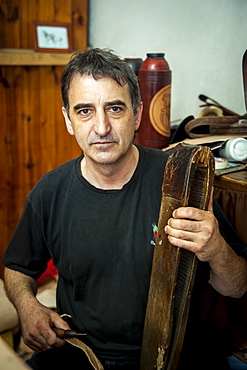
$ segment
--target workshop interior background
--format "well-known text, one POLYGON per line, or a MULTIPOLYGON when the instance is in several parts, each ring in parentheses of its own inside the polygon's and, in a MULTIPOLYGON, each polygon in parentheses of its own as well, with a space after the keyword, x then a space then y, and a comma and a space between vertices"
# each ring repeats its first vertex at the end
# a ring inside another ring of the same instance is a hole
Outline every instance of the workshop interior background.
MULTIPOLYGON (((11 53, 15 48, 17 65, 0 65, 0 76, 1 127, 0 134, 0 233, 1 237, 0 254, 1 259, 20 216, 27 194, 43 174, 81 153, 74 140, 67 134, 62 115, 59 83, 61 74, 64 67, 59 61, 51 65, 25 64, 22 59, 24 49, 34 50, 34 44, 32 20, 72 23, 72 50, 84 50, 88 47, 103 47, 112 49, 123 58, 140 58, 145 59, 148 52, 164 52, 172 73, 171 108, 171 125, 177 124, 190 115, 197 117, 200 112, 198 94, 204 94, 211 97, 230 109, 240 114, 245 114, 242 72, 242 57, 247 47, 247 0, 209 0, 205 1, 191 0, 116 0, 38 0, 0 0, 0 48, 8 49, 11 53)), ((4 268, 0 262, 0 278, 4 268)))

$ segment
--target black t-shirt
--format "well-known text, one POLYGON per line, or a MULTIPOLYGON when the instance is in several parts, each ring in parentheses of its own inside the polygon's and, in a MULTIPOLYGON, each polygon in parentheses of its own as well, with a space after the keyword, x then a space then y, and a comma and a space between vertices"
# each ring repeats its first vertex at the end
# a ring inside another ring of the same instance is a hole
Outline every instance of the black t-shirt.
MULTIPOLYGON (((24 211, 3 260, 6 266, 38 279, 46 267, 47 262, 51 257, 59 272, 57 294, 57 309, 59 314, 68 314, 72 316, 73 327, 79 331, 87 333, 86 341, 101 355, 112 358, 124 358, 140 352, 153 253, 155 242, 155 231, 158 221, 164 170, 168 153, 158 150, 138 147, 140 155, 138 166, 130 181, 120 190, 104 190, 94 187, 82 177, 80 167, 81 157, 71 161, 46 174, 37 184, 28 196, 24 211)), ((240 254, 244 247, 236 238, 235 233, 229 228, 221 212, 217 208, 217 216, 224 231, 228 233, 228 241, 240 254)), ((204 282, 208 280, 208 266, 203 275, 204 282)))
POLYGON ((86 181, 81 174, 80 165, 81 157, 64 164, 43 177, 30 193, 22 216, 4 258, 5 265, 36 278, 45 270, 47 262, 51 257, 59 272, 59 279, 57 293, 57 305, 59 314, 66 313, 72 316, 74 326, 78 331, 87 333, 87 340, 102 350, 122 349, 122 342, 127 350, 141 346, 143 324, 148 291, 154 244, 154 228, 157 224, 161 197, 161 189, 167 154, 157 150, 139 148, 140 156, 138 166, 130 181, 120 190, 104 190, 96 188, 86 181))

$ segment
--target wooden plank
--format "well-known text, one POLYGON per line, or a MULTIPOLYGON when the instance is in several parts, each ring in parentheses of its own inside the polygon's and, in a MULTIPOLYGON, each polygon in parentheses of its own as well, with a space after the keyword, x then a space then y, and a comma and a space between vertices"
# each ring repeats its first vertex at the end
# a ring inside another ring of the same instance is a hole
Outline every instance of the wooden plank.
POLYGON ((43 154, 40 151, 40 127, 39 123, 40 107, 38 98, 39 94, 37 90, 39 87, 39 80, 38 67, 27 67, 22 69, 24 72, 22 99, 22 110, 21 114, 22 124, 22 131, 24 134, 24 145, 22 167, 23 171, 22 178, 24 177, 24 187, 29 191, 35 184, 40 177, 40 165, 39 156, 43 154))
POLYGON ((41 142, 40 147, 41 157, 40 155, 41 167, 41 173, 43 174, 49 171, 63 163, 80 155, 81 151, 74 139, 67 132, 61 109, 62 109, 62 104, 60 88, 60 81, 63 70, 63 67, 44 67, 40 69, 40 98, 39 103, 41 107, 46 107, 46 109, 40 109, 40 126, 41 124, 40 138, 41 142), (53 89, 48 88, 53 80, 53 89))
POLYGON ((41 86, 40 97, 40 105, 47 108, 41 111, 41 120, 42 130, 41 134, 42 148, 42 156, 41 160, 42 164, 42 173, 48 172, 57 166, 57 141, 61 140, 61 145, 63 145, 63 137, 57 138, 56 127, 59 123, 60 112, 56 108, 56 97, 59 98, 59 86, 55 83, 56 79, 55 73, 55 68, 42 67, 44 68, 40 68, 40 77, 42 82, 41 86), (49 89, 50 81, 53 81, 53 89, 49 89))
POLYGON ((83 51, 87 49, 88 43, 88 0, 72 0, 72 34, 73 46, 75 50, 81 50, 83 51))
MULTIPOLYGON (((55 11, 54 0, 42 0, 40 3, 40 5, 38 11, 38 20, 41 21, 45 21, 54 22, 55 20, 55 11)), ((65 3, 66 0, 64 0, 65 3)))
MULTIPOLYGON (((32 48, 33 50, 33 41, 32 43, 33 36, 30 22, 29 21, 29 0, 22 0, 19 4, 19 11, 21 20, 20 29, 20 36, 19 34, 20 42, 20 48, 32 48)), ((8 45, 4 46, 7 47, 11 47, 8 45)))
MULTIPOLYGON (((88 0, 0 0, 0 11, 3 16, 0 25, 0 62, 2 74, 0 88, 2 107, 2 129, 0 133, 0 196, 0 232, 1 236, 0 251, 0 259, 1 260, 21 214, 27 194, 42 175, 59 165, 81 154, 80 150, 74 138, 67 133, 61 111, 60 80, 63 69, 70 59, 71 54, 65 53, 37 53, 33 51, 33 43, 32 20, 64 22, 72 22, 75 49, 85 50, 87 46, 88 0)), ((0 261, 0 277, 3 277, 3 265, 0 261)))
MULTIPOLYGON (((2 67, 3 76, 7 84, 1 91, 1 95, 6 104, 4 104, 5 108, 2 112, 2 119, 3 129, 0 134, 1 146, 0 158, 1 164, 0 166, 1 170, 0 197, 1 201, 0 216, 1 234, 0 254, 2 256, 5 250, 19 218, 20 214, 18 212, 19 184, 17 180, 18 176, 18 168, 19 152, 18 148, 22 140, 17 136, 18 114, 19 107, 16 92, 20 83, 21 77, 19 68, 16 68, 2 67)), ((1 264, 1 274, 3 269, 1 264)))
POLYGON ((73 48, 76 50, 86 50, 88 43, 88 0, 44 0, 40 1, 28 0, 8 0, 10 1, 0 0, 0 9, 3 16, 0 26, 0 47, 5 48, 26 48, 34 49, 34 38, 32 26, 32 21, 35 20, 44 21, 67 22, 72 24, 72 30, 73 48))
MULTIPOLYGON (((0 250, 0 261, 2 261, 3 253, 7 245, 8 235, 8 221, 7 214, 6 210, 8 209, 8 178, 8 164, 6 164, 6 159, 7 159, 9 143, 11 139, 10 135, 8 133, 8 124, 7 119, 3 119, 7 116, 7 109, 8 105, 7 103, 8 99, 9 83, 6 76, 6 68, 1 68, 1 79, 2 83, 0 85, 1 106, 2 126, 0 133, 0 176, 1 180, 0 185, 0 233, 1 237, 0 250)), ((0 263, 0 277, 4 276, 3 275, 3 266, 1 262, 0 263)))
MULTIPOLYGON (((5 23, 6 23, 5 21, 1 21, 0 24, 0 47, 4 47, 2 46, 6 45, 6 40, 5 23)), ((2 19, 5 19, 6 15, 6 6, 7 6, 6 2, 4 3, 0 2, 0 12, 2 16, 2 19)))
POLYGON ((0 65, 4 66, 11 66, 9 65, 16 66, 20 65, 27 66, 37 66, 60 65, 65 66, 68 62, 72 54, 68 53, 40 53, 33 50, 27 49, 0 49, 0 65))
POLYGON ((54 2, 54 8, 55 20, 56 22, 60 22, 71 23, 72 13, 72 1, 56 0, 54 2))
POLYGON ((82 152, 77 143, 74 136, 71 136, 67 131, 64 119, 61 110, 62 106, 62 102, 60 90, 60 81, 63 70, 64 69, 60 67, 56 67, 57 75, 57 81, 59 88, 59 96, 56 92, 55 107, 58 114, 57 118, 56 135, 57 141, 56 145, 57 151, 57 165, 61 164, 65 162, 69 159, 75 158, 82 154, 82 152), (61 137, 63 141, 61 143, 61 137))
POLYGON ((1 33, 0 42, 0 46, 2 47, 19 48, 21 44, 20 43, 20 5, 18 0, 5 1, 1 0, 0 3, 0 7, 2 18, 0 24, 1 33))
POLYGON ((34 47, 34 37, 32 27, 32 21, 37 19, 38 13, 38 9, 39 5, 37 1, 25 0, 21 0, 19 6, 20 17, 21 21, 20 26, 20 47, 23 48, 29 48, 33 49, 34 47))

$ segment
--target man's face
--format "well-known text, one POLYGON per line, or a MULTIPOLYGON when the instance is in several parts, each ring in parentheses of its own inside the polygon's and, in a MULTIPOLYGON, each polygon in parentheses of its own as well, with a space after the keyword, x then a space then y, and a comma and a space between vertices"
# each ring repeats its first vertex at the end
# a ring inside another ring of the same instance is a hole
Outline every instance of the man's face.
POLYGON ((68 132, 75 137, 86 158, 91 160, 99 164, 111 164, 115 163, 126 155, 131 150, 134 136, 134 132, 138 129, 141 119, 142 105, 139 106, 135 117, 127 84, 122 87, 110 78, 103 78, 96 80, 90 75, 82 75, 77 74, 71 82, 69 91, 70 117, 68 117, 64 107, 63 112, 65 119, 68 132))

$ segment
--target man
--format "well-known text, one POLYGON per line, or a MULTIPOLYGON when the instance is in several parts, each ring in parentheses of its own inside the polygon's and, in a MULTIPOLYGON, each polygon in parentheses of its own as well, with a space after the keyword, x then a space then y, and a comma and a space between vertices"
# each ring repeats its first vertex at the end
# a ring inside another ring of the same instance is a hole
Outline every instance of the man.
MULTIPOLYGON (((105 368, 138 369, 154 244, 153 225, 157 225, 161 196, 161 189, 167 156, 165 152, 133 145, 134 136, 139 127, 142 113, 142 105, 136 76, 125 62, 107 50, 94 49, 81 53, 77 53, 67 65, 62 78, 63 113, 69 134, 74 135, 83 152, 82 156, 59 167, 43 177, 28 196, 23 214, 4 257, 6 290, 20 316, 24 341, 37 352, 29 362, 30 366, 35 369, 74 368, 91 369, 81 351, 72 347, 56 336, 52 328, 72 329, 88 334, 83 339, 93 350, 105 368), (37 287, 36 280, 45 269, 50 257, 59 271, 57 294, 57 313, 41 305, 35 298, 37 287), (60 314, 68 314, 72 317, 69 324, 61 318, 60 314)), ((221 294, 239 298, 247 290, 247 272, 246 251, 234 232, 230 232, 227 222, 218 209, 221 228, 227 229, 229 240, 236 253, 222 237, 214 214, 211 200, 209 211, 203 211, 189 207, 176 209, 166 227, 170 242, 175 246, 185 248, 195 253, 204 266, 211 267, 204 277, 221 294)), ((195 368, 191 358, 180 364, 182 369, 195 368), (188 368, 186 361, 192 363, 188 368)))

